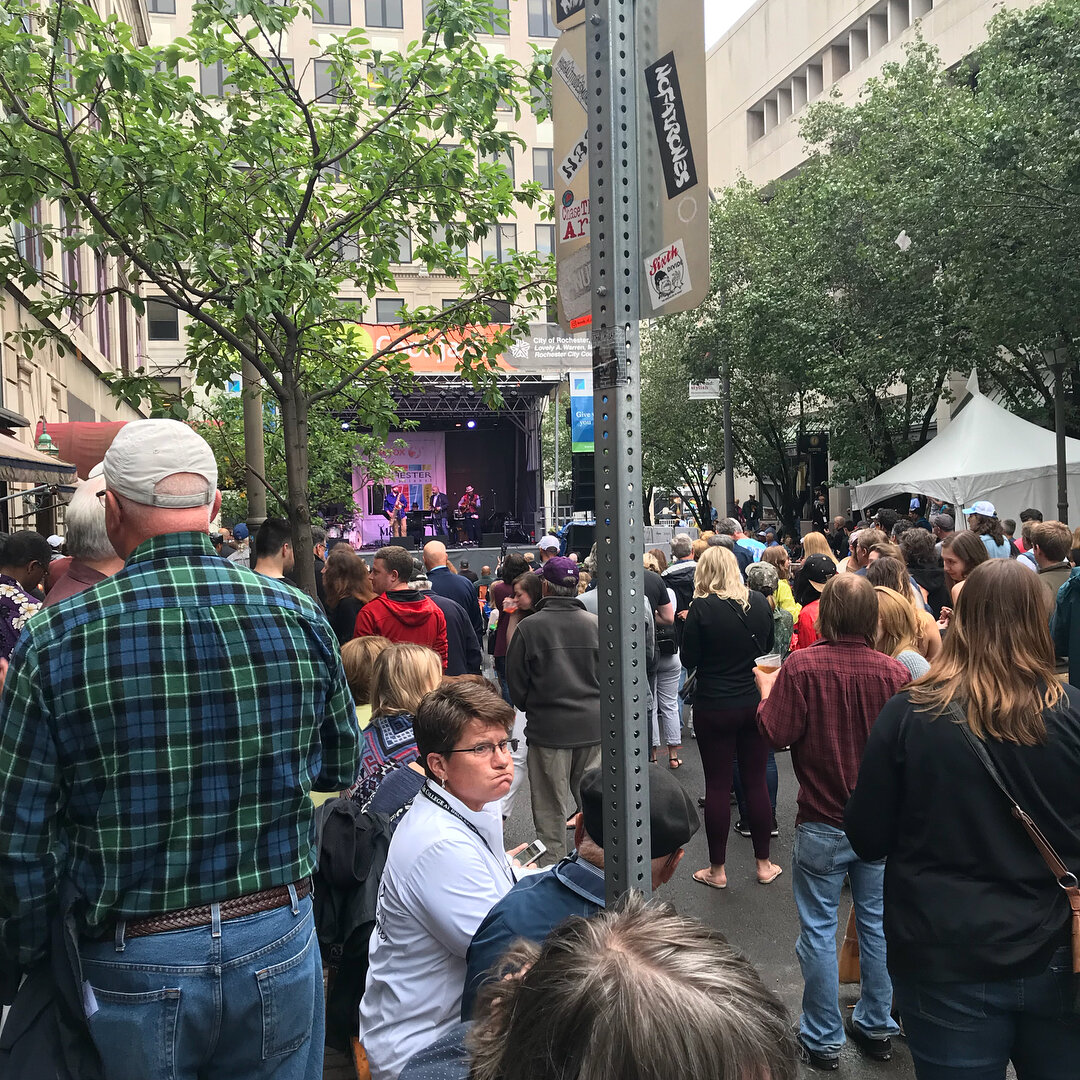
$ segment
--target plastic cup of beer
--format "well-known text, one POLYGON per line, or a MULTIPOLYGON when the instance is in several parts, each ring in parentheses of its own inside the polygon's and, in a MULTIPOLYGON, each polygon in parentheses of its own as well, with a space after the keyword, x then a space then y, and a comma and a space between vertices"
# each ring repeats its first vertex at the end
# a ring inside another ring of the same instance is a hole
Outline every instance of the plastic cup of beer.
POLYGON ((756 668, 767 674, 775 673, 781 665, 781 657, 779 653, 772 653, 760 656, 755 659, 755 664, 756 668))

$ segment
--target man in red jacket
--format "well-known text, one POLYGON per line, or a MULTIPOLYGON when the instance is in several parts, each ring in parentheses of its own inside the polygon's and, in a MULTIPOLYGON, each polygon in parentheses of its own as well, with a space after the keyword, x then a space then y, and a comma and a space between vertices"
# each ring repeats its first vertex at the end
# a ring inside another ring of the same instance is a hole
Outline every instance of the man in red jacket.
POLYGON ((427 646, 439 654, 444 670, 448 660, 446 621, 442 612, 427 595, 409 587, 414 569, 412 554, 400 546, 386 546, 375 552, 370 579, 373 590, 381 595, 364 605, 357 618, 354 636, 383 636, 394 642, 411 642, 427 646))

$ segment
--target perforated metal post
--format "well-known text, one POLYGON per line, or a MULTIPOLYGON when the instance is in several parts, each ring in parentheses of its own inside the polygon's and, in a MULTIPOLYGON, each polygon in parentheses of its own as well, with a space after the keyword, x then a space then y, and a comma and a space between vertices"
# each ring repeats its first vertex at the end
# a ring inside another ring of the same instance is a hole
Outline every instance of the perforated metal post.
POLYGON ((648 690, 644 647, 639 390, 639 234, 634 0, 587 0, 591 249, 594 391, 595 474, 597 515, 600 666, 606 894, 609 905, 630 888, 651 891, 648 772, 648 690))

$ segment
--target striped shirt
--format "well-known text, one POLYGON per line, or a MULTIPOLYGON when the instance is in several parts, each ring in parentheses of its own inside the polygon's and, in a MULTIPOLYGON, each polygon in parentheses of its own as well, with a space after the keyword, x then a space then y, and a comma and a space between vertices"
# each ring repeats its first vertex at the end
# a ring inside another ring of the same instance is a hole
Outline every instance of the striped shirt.
POLYGON ((359 750, 354 710, 335 637, 314 602, 295 589, 218 558, 206 534, 180 533, 151 538, 136 548, 119 574, 31 618, 16 646, 0 705, 0 941, 25 965, 43 954, 60 873, 69 875, 82 898, 82 927, 91 933, 120 917, 146 916, 224 900, 303 878, 315 863, 312 790, 346 787, 357 774, 359 750))

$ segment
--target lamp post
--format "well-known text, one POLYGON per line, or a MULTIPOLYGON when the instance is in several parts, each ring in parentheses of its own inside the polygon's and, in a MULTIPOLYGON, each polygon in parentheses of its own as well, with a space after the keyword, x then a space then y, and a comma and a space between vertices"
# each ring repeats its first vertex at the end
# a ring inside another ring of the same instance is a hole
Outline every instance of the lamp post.
POLYGON ((1064 367, 1068 357, 1068 348, 1059 340, 1053 345, 1043 350, 1044 358, 1053 375, 1054 411, 1055 417, 1057 493, 1058 520, 1068 524, 1068 500, 1065 423, 1065 408, 1063 378, 1064 367))

